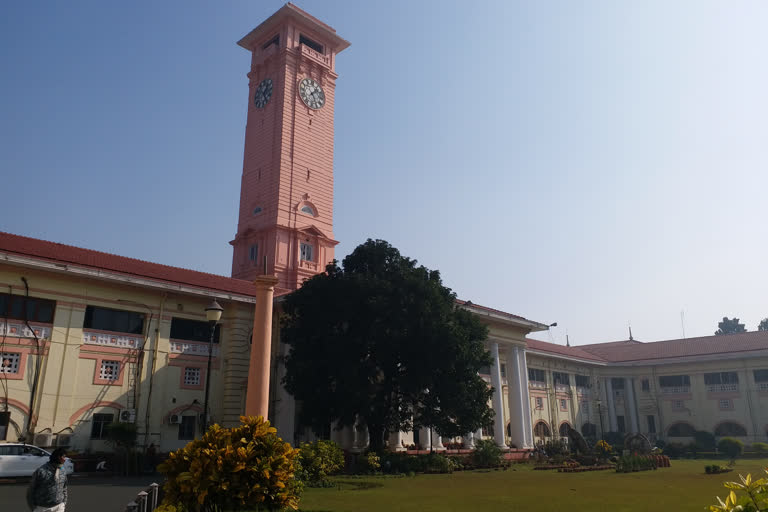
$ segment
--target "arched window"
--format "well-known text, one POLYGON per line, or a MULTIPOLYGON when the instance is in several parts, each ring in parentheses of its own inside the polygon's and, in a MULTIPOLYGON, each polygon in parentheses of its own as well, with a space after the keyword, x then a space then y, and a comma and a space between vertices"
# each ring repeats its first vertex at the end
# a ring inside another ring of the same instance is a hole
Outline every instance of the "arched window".
POLYGON ((538 421, 535 425, 533 430, 536 437, 550 437, 551 433, 549 427, 546 422, 542 421, 538 421))
POLYGON ((728 421, 720 424, 716 427, 715 432, 715 436, 733 436, 742 437, 747 436, 747 432, 744 427, 734 422, 728 422, 728 421))
POLYGON ((678 422, 670 426, 668 430, 668 437, 693 437, 695 431, 694 427, 687 423, 682 422, 678 422))
POLYGON ((566 422, 565 422, 560 425, 559 430, 559 435, 562 437, 568 437, 568 433, 571 429, 572 428, 570 424, 566 422))
POLYGON ((309 215, 315 216, 315 211, 312 207, 308 205, 305 205, 301 207, 300 211, 309 215))
POLYGON ((597 430, 596 425, 588 422, 582 425, 581 432, 584 437, 596 437, 597 435, 597 430))

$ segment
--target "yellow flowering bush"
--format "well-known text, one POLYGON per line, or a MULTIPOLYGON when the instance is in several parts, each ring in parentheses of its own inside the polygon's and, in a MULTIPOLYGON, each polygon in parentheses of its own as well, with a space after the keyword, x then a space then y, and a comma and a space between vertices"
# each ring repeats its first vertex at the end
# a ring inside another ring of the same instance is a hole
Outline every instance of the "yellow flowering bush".
POLYGON ((159 512, 194 512, 218 510, 255 510, 264 511, 297 510, 301 485, 294 477, 294 462, 299 452, 277 436, 276 429, 261 417, 242 417, 240 426, 229 430, 213 424, 200 439, 193 440, 183 448, 171 453, 166 461, 158 466, 158 470, 166 475, 165 494, 159 512))
POLYGON ((607 459, 610 455, 612 451, 612 447, 609 443, 604 440, 600 440, 595 444, 594 449, 595 455, 600 459, 607 459))

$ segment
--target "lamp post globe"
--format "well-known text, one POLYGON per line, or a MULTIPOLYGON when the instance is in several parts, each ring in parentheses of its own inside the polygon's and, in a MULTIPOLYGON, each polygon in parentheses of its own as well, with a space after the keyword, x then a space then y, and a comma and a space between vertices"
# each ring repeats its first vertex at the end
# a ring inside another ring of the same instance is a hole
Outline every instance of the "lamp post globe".
POLYGON ((210 383, 211 366, 215 329, 217 324, 221 318, 223 311, 223 307, 215 300, 213 300, 205 309, 206 317, 210 326, 210 334, 208 350, 207 369, 205 379, 205 393, 203 417, 203 434, 207 429, 209 425, 208 405, 209 401, 210 383))

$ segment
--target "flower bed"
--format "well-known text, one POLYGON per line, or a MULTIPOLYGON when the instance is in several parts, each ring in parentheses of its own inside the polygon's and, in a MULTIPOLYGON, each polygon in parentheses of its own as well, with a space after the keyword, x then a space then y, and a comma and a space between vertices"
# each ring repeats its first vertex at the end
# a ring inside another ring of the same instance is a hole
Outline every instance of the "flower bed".
POLYGON ((592 471, 609 470, 614 469, 613 465, 608 464, 606 465, 586 466, 572 467, 564 467, 557 470, 558 472, 573 473, 585 472, 592 471))

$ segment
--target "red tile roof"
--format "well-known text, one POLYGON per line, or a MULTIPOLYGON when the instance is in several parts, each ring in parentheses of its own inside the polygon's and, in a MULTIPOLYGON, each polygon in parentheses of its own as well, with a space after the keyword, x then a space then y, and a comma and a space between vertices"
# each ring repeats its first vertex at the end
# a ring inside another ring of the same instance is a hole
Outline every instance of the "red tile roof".
POLYGON ((567 347, 537 340, 527 339, 528 346, 534 350, 559 354, 571 357, 613 363, 650 362, 664 360, 668 361, 680 358, 702 356, 713 356, 763 350, 768 350, 768 331, 756 331, 729 335, 678 339, 646 343, 630 340, 567 347))
POLYGON ((579 347, 569 347, 547 342, 527 338, 526 340, 528 349, 562 355, 574 358, 589 360, 597 362, 605 362, 604 359, 583 350, 579 347))
POLYGON ((255 286, 248 281, 149 262, 137 259, 22 236, 0 232, 0 251, 56 263, 70 264, 93 269, 107 270, 125 275, 143 278, 165 283, 176 284, 252 297, 255 296, 255 286))

